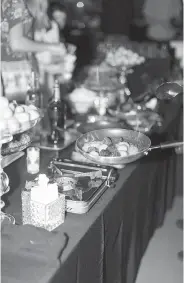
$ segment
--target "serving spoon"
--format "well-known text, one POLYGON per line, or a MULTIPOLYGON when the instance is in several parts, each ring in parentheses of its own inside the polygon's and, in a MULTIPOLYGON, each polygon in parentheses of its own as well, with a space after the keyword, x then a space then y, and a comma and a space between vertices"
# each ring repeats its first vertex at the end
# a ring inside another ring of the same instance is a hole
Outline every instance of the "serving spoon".
POLYGON ((155 96, 160 100, 169 100, 175 98, 177 95, 182 93, 183 92, 183 88, 181 84, 174 82, 167 82, 162 84, 156 89, 155 96))

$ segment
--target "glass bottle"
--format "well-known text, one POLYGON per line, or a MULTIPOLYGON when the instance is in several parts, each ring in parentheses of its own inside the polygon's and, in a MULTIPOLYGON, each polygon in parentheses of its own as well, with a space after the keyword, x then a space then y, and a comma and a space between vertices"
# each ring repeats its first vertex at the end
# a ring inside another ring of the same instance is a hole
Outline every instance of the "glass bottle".
POLYGON ((35 72, 32 71, 31 76, 31 81, 29 86, 29 90, 27 91, 26 100, 26 105, 33 105, 38 108, 42 107, 42 101, 41 103, 42 98, 41 91, 40 93, 39 79, 35 72))
POLYGON ((49 100, 48 110, 48 114, 50 122, 51 129, 51 133, 48 138, 50 142, 56 144, 61 141, 63 140, 62 131, 63 129, 64 131, 65 113, 65 109, 64 102, 61 98, 60 85, 58 81, 59 80, 55 80, 54 87, 53 95, 50 101, 49 100), (60 130, 57 129, 60 128, 60 130))

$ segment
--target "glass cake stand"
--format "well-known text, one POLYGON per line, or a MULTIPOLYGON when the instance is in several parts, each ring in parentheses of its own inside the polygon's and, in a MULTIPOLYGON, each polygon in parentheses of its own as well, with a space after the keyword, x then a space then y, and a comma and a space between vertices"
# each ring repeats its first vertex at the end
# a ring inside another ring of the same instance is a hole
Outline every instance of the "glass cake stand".
MULTIPOLYGON (((32 128, 42 119, 43 115, 43 114, 40 110, 39 112, 39 117, 31 121, 24 123, 21 124, 21 128, 15 132, 11 133, 7 133, 2 136, 0 136, 0 183, 0 197, 9 192, 10 188, 9 184, 9 180, 8 176, 3 170, 2 165, 2 161, 3 157, 1 153, 2 145, 10 142, 13 140, 13 136, 19 134, 29 131, 32 128)), ((1 224, 15 224, 15 218, 11 215, 5 213, 1 211, 1 224)), ((5 205, 4 201, 1 200, 0 203, 0 208, 2 209, 5 205)), ((25 149, 27 145, 23 145, 25 146, 21 147, 21 150, 25 149)), ((20 148, 17 148, 17 151, 20 151, 20 148)))
MULTIPOLYGON (((1 154, 1 150, 2 144, 4 144, 10 142, 13 138, 13 136, 9 134, 7 134, 7 135, 1 138, 0 141, 0 178, 1 182, 0 189, 0 197, 10 191, 9 183, 9 179, 7 175, 3 170, 1 164, 2 158, 1 154)), ((5 213, 1 211, 1 225, 2 223, 9 224, 15 224, 15 218, 11 215, 5 213)), ((1 200, 0 204, 1 208, 2 209, 5 205, 4 201, 1 200)))

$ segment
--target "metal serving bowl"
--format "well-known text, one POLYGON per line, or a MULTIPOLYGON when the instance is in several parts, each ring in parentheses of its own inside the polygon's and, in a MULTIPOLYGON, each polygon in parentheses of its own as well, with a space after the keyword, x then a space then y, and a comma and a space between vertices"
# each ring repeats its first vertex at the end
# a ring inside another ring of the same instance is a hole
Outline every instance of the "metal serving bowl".
POLYGON ((145 135, 141 133, 136 131, 117 128, 113 128, 115 129, 104 129, 92 131, 81 136, 77 139, 76 144, 76 150, 88 159, 98 164, 105 165, 110 165, 110 166, 123 164, 127 164, 135 161, 144 156, 144 153, 148 151, 151 145, 151 142, 149 138, 145 135), (118 137, 122 137, 125 141, 130 143, 134 145, 138 148, 138 153, 133 155, 130 155, 126 157, 112 157, 92 156, 89 154, 83 151, 83 147, 85 143, 92 140, 92 138, 96 140, 102 140, 106 137, 113 137, 111 138, 118 137))

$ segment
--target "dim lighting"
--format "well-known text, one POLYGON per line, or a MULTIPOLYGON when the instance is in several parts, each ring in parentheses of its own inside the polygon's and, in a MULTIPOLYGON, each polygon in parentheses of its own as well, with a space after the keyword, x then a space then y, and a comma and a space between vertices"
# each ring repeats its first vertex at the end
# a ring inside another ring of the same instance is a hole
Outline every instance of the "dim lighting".
POLYGON ((83 8, 84 7, 84 3, 82 2, 78 2, 77 5, 78 8, 83 8))

